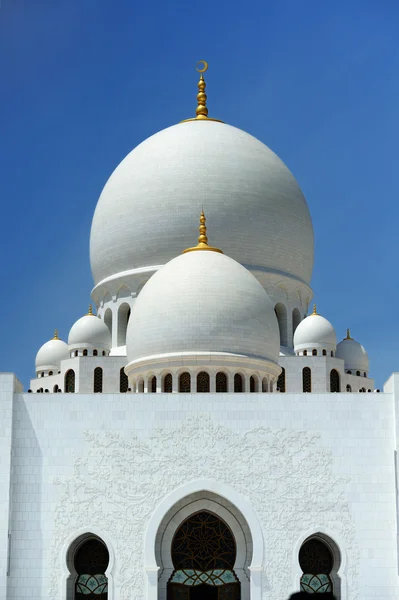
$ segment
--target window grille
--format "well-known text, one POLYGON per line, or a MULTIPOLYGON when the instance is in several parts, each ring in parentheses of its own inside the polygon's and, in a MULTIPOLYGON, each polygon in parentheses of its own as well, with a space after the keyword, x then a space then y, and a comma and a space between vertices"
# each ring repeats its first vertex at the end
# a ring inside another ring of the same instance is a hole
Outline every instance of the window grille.
POLYGON ((124 368, 123 366, 120 370, 120 392, 122 393, 126 393, 128 389, 128 378, 124 370, 124 368))
POLYGON ((74 393, 75 391, 75 374, 74 370, 70 369, 65 375, 65 378, 64 389, 66 393, 74 393))
POLYGON ((183 393, 187 393, 191 392, 191 376, 189 372, 185 372, 180 375, 179 380, 179 392, 183 393))
POLYGON ((163 383, 163 391, 166 393, 172 393, 172 374, 168 373, 169 374, 165 375, 163 383))
POLYGON ((90 539, 79 546, 75 555, 74 564, 77 575, 75 586, 75 600, 88 600, 91 598, 98 600, 107 600, 108 594, 108 581, 105 574, 109 561, 109 556, 107 548, 100 540, 94 539, 90 539))
POLYGON ((237 373, 234 376, 234 391, 235 393, 239 393, 243 392, 243 380, 241 375, 237 373))
POLYGON ((197 376, 197 392, 209 392, 210 390, 210 378, 208 373, 204 372, 200 372, 197 376))
POLYGON ((216 392, 227 392, 227 384, 228 386, 227 380, 227 376, 226 374, 222 372, 218 372, 216 375, 216 392))
POLYGON ((102 368, 98 367, 94 369, 94 376, 93 389, 94 393, 100 393, 102 392, 103 384, 103 372, 102 368))
POLYGON ((311 369, 308 367, 304 367, 302 373, 303 392, 311 392, 311 369))
POLYGON ((338 372, 336 369, 332 369, 330 373, 330 391, 333 392, 340 392, 340 377, 338 372))

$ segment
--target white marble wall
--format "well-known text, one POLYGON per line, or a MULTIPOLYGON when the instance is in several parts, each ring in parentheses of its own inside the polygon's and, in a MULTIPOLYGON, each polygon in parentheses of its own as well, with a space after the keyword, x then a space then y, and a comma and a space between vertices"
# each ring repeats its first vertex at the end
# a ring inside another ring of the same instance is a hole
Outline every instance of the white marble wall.
MULTIPOLYGON (((311 533, 323 533, 333 539, 341 552, 341 600, 395 600, 399 595, 396 541, 397 525, 394 452, 396 448, 395 421, 395 399, 392 393, 370 394, 156 394, 7 394, 5 414, 10 424, 12 399, 14 423, 12 490, 13 494, 11 568, 1 599, 14 600, 24 598, 66 600, 66 554, 73 540, 89 531, 105 539, 111 554, 109 600, 126 600, 137 597, 157 598, 156 564, 143 564, 144 546, 155 547, 155 540, 148 540, 149 524, 171 493, 185 489, 189 482, 212 481, 212 492, 236 506, 242 501, 257 516, 250 526, 255 553, 262 551, 262 565, 251 576, 262 578, 252 589, 251 598, 283 600, 299 586, 300 571, 297 556, 301 544, 311 533)), ((6 527, 3 523, 0 553, 4 565, 6 527)), ((4 462, 2 480, 6 487, 10 469, 4 462)), ((10 447, 10 432, 3 438, 10 447)))

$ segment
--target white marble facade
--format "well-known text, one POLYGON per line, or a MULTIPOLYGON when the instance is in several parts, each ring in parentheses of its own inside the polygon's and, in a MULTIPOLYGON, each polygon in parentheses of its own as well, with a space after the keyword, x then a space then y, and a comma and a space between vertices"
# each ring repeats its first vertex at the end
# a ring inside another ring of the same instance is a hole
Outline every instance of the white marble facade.
POLYGON ((73 324, 65 343, 56 335, 37 352, 35 374, 26 393, 14 374, 0 373, 0 483, 2 506, 0 521, 0 600, 77 600, 85 596, 78 585, 92 585, 92 577, 79 571, 77 555, 91 543, 107 555, 94 594, 100 600, 171 600, 171 580, 189 566, 177 569, 172 548, 182 527, 195 515, 213 515, 226 530, 233 548, 226 577, 233 577, 234 600, 283 600, 306 583, 302 555, 307 543, 319 544, 329 556, 323 575, 339 600, 395 600, 399 597, 397 447, 399 428, 399 374, 393 374, 382 392, 375 390, 366 350, 348 333, 339 343, 333 325, 315 310, 307 316, 312 296, 313 230, 307 204, 296 181, 282 162, 263 143, 233 127, 207 119, 178 124, 151 137, 128 155, 107 182, 95 211, 91 234, 91 262, 95 286, 91 295, 96 308, 73 324), (182 255, 184 248, 195 246, 197 220, 203 203, 208 221, 208 232, 201 214, 199 245, 182 255))

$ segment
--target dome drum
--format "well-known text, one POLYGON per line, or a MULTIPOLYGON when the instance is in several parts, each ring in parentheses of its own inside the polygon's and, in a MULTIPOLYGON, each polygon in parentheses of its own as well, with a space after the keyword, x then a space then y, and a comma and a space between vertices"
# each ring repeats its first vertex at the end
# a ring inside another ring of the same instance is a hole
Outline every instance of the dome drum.
MULTIPOLYGON (((194 353, 169 354, 144 358, 129 363, 125 368, 125 372, 129 378, 130 386, 133 390, 136 383, 136 390, 139 379, 145 382, 152 376, 157 377, 157 391, 163 391, 161 383, 163 376, 168 373, 172 375, 174 383, 174 391, 178 391, 177 380, 180 374, 186 371, 193 375, 203 371, 210 373, 210 391, 214 391, 211 384, 217 372, 225 372, 230 383, 230 389, 235 374, 238 373, 248 380, 254 374, 261 383, 266 377, 268 384, 268 388, 274 386, 281 371, 281 367, 277 364, 270 361, 256 359, 249 357, 224 353, 214 353, 199 352, 194 353)), ((261 391, 261 384, 257 391, 261 391)), ((194 391, 194 382, 191 390, 194 391)))

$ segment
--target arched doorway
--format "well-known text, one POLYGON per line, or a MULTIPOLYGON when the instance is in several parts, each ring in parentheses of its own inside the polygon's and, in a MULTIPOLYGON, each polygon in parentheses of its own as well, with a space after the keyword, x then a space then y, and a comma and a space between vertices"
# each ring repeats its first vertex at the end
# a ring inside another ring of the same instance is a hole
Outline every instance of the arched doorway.
POLYGON ((76 575, 76 579, 74 587, 74 600, 107 600, 108 596, 108 580, 105 574, 109 561, 109 554, 106 546, 100 539, 93 537, 85 540, 79 545, 75 551, 73 559, 73 564, 76 575))
POLYGON ((299 562, 302 572, 300 583, 300 590, 310 594, 332 593, 337 594, 339 589, 337 574, 339 563, 339 554, 337 550, 324 539, 317 535, 309 538, 302 544, 299 553, 299 562))
POLYGON ((240 582, 234 571, 234 567, 236 560, 236 544, 234 536, 227 524, 218 516, 207 510, 202 510, 191 515, 179 526, 173 538, 171 548, 171 557, 174 569, 167 585, 167 600, 240 600, 240 582))

